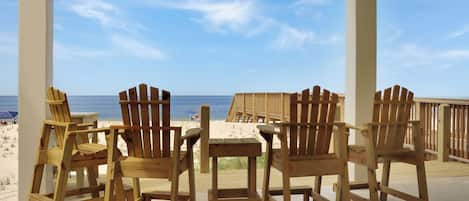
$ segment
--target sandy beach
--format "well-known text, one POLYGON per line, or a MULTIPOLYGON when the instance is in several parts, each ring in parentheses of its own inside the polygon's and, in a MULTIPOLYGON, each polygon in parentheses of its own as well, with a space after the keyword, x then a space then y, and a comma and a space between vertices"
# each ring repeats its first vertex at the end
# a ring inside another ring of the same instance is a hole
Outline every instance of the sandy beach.
POLYGON ((4 201, 17 200, 17 192, 18 158, 18 125, 2 125, 0 128, 0 163, 1 161, 0 170, 0 200, 4 201))
MULTIPOLYGON (((0 167, 0 200, 4 201, 15 200, 17 199, 17 187, 18 165, 18 125, 7 125, 3 126, 0 126, 0 160, 2 164, 0 167)), ((261 141, 262 141, 257 131, 256 124, 236 123, 227 123, 222 120, 214 120, 210 122, 210 138, 256 138, 261 141)), ((195 121, 171 121, 171 126, 181 126, 183 129, 183 134, 187 129, 199 127, 200 123, 195 121)), ((107 127, 111 125, 121 125, 121 121, 99 121, 99 127, 107 127)), ((198 156, 199 146, 196 144, 195 151, 195 163, 198 164, 199 157, 198 156)), ((125 154, 126 150, 126 147, 123 141, 119 141, 119 147, 125 154)), ((105 144, 104 135, 99 135, 99 143, 105 144)), ((101 173, 105 172, 105 166, 101 166, 100 171, 101 173)))

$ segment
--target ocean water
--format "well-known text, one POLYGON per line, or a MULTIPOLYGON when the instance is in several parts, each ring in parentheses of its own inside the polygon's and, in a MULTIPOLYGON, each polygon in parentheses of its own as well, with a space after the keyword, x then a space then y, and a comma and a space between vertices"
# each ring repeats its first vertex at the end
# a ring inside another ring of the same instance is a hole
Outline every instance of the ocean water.
MULTIPOLYGON (((189 120, 192 115, 198 113, 201 105, 205 104, 210 106, 211 116, 211 120, 221 120, 225 119, 232 100, 232 96, 171 96, 171 120, 189 120)), ((72 112, 99 112, 99 119, 104 120, 121 120, 121 114, 118 102, 119 100, 117 96, 69 96, 70 108, 72 112)), ((0 96, 0 111, 18 111, 17 98, 16 96, 0 96)))

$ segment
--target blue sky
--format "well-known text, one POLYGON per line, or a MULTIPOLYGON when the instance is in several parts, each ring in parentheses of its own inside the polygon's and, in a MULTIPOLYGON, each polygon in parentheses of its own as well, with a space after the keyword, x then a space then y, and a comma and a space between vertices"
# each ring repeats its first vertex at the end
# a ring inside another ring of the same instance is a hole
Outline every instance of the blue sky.
MULTIPOLYGON (((241 91, 295 91, 318 84, 338 92, 343 92, 345 73, 345 19, 344 0, 293 0, 289 1, 245 0, 166 0, 55 0, 54 9, 54 84, 74 95, 88 95, 114 94, 118 91, 143 82, 171 90, 175 94, 205 95, 210 94, 223 95, 241 91)), ((464 0, 413 0, 380 0, 378 4, 378 87, 382 88, 399 83, 413 90, 419 97, 469 97, 469 17, 467 11, 469 2, 464 0)), ((0 95, 17 95, 17 39, 18 17, 16 0, 1 0, 0 4, 2 24, 0 28, 0 66, 2 74, 2 83, 9 83, 0 86, 0 95)))

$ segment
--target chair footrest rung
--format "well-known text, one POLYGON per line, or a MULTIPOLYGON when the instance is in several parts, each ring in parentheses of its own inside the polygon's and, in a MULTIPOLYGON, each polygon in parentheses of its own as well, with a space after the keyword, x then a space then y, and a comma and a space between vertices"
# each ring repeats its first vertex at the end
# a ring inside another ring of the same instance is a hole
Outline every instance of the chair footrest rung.
MULTIPOLYGON (((369 188, 369 184, 366 182, 352 182, 349 184, 350 190, 354 190, 365 189, 369 188)), ((333 186, 333 192, 336 192, 338 188, 337 183, 334 183, 333 186)), ((379 181, 378 184, 379 186, 379 181)))
MULTIPOLYGON (((148 192, 142 193, 143 200, 148 199, 155 199, 170 200, 171 196, 171 193, 168 191, 151 191, 153 192, 148 192)), ((178 192, 178 194, 177 196, 179 201, 186 201, 190 200, 190 194, 186 192, 178 192)))
MULTIPOLYGON (((292 194, 307 194, 308 196, 312 194, 312 188, 308 186, 294 186, 290 188, 291 195, 292 194)), ((280 187, 269 188, 269 194, 273 196, 282 195, 283 195, 283 189, 284 188, 280 187)))
POLYGON ((351 192, 349 193, 350 199, 350 200, 355 201, 369 201, 369 199, 364 198, 355 193, 351 192))
POLYGON ((30 194, 29 201, 53 201, 53 199, 44 195, 38 194, 30 194))
POLYGON ((314 192, 312 192, 311 197, 314 199, 312 200, 323 201, 329 201, 329 200, 318 193, 314 192))
POLYGON ((423 201, 423 199, 417 197, 409 194, 407 193, 402 192, 391 188, 383 185, 379 185, 380 191, 387 194, 397 197, 404 200, 410 200, 423 201))

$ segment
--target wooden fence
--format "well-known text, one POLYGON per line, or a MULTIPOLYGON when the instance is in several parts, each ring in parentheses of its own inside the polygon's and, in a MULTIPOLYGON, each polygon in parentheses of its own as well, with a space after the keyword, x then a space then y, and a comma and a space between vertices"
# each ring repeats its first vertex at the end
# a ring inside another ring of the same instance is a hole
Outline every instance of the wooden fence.
MULTIPOLYGON (((411 120, 420 120, 423 131, 426 151, 441 160, 445 161, 451 159, 465 162, 469 162, 469 100, 460 99, 415 98, 415 104, 412 108, 411 115, 411 120)), ((289 120, 289 93, 237 93, 233 98, 232 104, 227 116, 226 121, 231 122, 261 122, 284 121, 289 120)), ((338 119, 344 121, 344 96, 340 96, 340 102, 338 108, 338 119)), ((405 144, 413 144, 410 129, 405 139, 405 144)))

